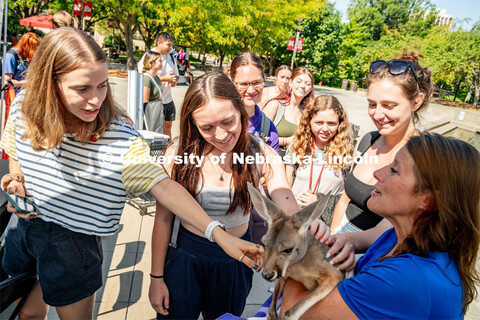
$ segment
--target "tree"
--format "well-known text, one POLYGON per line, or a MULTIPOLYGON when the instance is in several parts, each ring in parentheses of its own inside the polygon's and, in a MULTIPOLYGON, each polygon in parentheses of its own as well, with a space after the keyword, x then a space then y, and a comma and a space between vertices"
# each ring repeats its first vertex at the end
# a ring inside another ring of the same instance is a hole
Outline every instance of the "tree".
POLYGON ((312 13, 326 6, 326 1, 298 1, 294 2, 286 1, 271 1, 265 3, 263 21, 258 23, 257 29, 259 30, 254 49, 262 56, 263 56, 269 67, 269 72, 272 76, 276 61, 280 58, 291 59, 292 52, 286 51, 289 38, 295 34, 295 29, 298 21, 303 21, 309 17, 312 13))
POLYGON ((339 12, 335 10, 334 5, 329 3, 326 7, 320 9, 302 22, 304 37, 304 44, 302 56, 302 60, 309 63, 310 67, 318 79, 322 78, 326 78, 323 73, 327 70, 329 71, 327 77, 330 77, 337 72, 339 60, 340 58, 338 54, 339 48, 342 42, 342 37, 341 16, 339 12))
POLYGON ((354 58, 359 50, 363 48, 367 42, 369 37, 369 33, 364 26, 360 26, 350 21, 350 22, 342 25, 342 33, 343 40, 339 48, 339 77, 343 79, 350 79, 354 78, 354 58))
POLYGON ((349 18, 353 23, 366 27, 370 32, 371 40, 379 40, 386 30, 400 30, 404 29, 413 30, 421 25, 427 28, 433 25, 433 19, 431 14, 429 17, 429 23, 425 24, 420 22, 424 19, 425 11, 433 8, 429 0, 351 0, 348 12, 349 18), (406 26, 410 22, 410 26, 406 26))
POLYGON ((138 15, 141 11, 147 0, 104 0, 107 7, 111 16, 118 21, 118 27, 125 40, 127 55, 127 70, 135 70, 134 50, 133 41, 133 35, 138 27, 138 15))
MULTIPOLYGON (((92 28, 96 24, 101 21, 108 19, 109 17, 108 13, 109 13, 108 7, 106 5, 105 1, 98 1, 92 0, 92 15, 89 19, 85 19, 85 30, 92 28)), ((66 1, 64 0, 55 0, 48 6, 49 12, 54 13, 59 10, 63 10, 72 14, 73 4, 73 0, 66 1)), ((83 25, 78 25, 78 29, 83 29, 83 25)), ((78 17, 75 18, 78 20, 78 17)))
POLYGON ((155 46, 156 37, 160 32, 165 31, 170 24, 171 15, 175 13, 178 8, 175 8, 175 0, 165 0, 160 2, 156 1, 144 1, 142 4, 142 9, 139 16, 138 22, 141 29, 142 30, 141 35, 147 49, 155 46))
MULTIPOLYGON (((55 0, 39 0, 35 1, 29 0, 18 0, 16 1, 9 1, 9 3, 8 28, 11 31, 15 30, 15 32, 11 32, 11 34, 16 32, 19 25, 19 20, 21 19, 40 14, 44 10, 48 8, 48 6, 55 0)), ((33 32, 33 27, 24 27, 27 32, 33 32)))

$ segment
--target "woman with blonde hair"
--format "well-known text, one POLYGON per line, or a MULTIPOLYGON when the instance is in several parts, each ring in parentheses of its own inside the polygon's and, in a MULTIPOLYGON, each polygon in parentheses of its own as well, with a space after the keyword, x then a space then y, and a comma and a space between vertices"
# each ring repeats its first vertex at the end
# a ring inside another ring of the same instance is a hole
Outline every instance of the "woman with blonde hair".
MULTIPOLYGON (((26 88, 15 100, 0 144, 10 156, 10 174, 3 177, 1 185, 4 189, 17 175, 23 175, 26 198, 33 204, 34 212, 18 213, 10 203, 7 208, 19 217, 16 227, 8 229, 2 267, 11 276, 27 272, 35 272, 40 280, 27 299, 19 315, 21 319, 27 318, 45 319, 49 305, 54 306, 61 319, 92 319, 96 291, 102 286, 102 253, 101 237, 116 234, 127 194, 151 192, 158 202, 190 223, 212 241, 216 241, 228 254, 236 258, 243 255, 242 262, 252 268, 258 258, 261 267, 263 249, 232 236, 222 230, 217 222, 211 220, 182 186, 170 179, 160 164, 150 160, 148 145, 131 125, 125 113, 115 105, 109 83, 106 56, 95 40, 78 29, 60 28, 45 35, 33 60, 28 74, 26 88)), ((163 278, 161 274, 152 274, 152 278, 163 278)))
POLYGON ((163 133, 164 121, 164 110, 162 100, 161 80, 158 75, 162 69, 162 61, 160 53, 153 51, 148 51, 145 55, 142 73, 144 74, 143 103, 144 101, 144 120, 147 130, 159 133, 163 133))
POLYGON ((55 29, 63 27, 74 27, 74 20, 70 14, 63 10, 60 10, 55 13, 54 13, 52 17, 52 21, 53 29, 55 29))
MULTIPOLYGON (((393 227, 382 234, 358 262, 354 276, 343 281, 323 299, 308 310, 303 316, 308 319, 461 319, 477 295, 480 276, 476 267, 480 242, 480 154, 474 147, 463 141, 438 135, 422 134, 412 137, 396 154, 391 163, 374 171, 375 183, 367 204, 369 209, 387 220, 393 227)), ((309 293, 301 284, 289 280, 285 287, 282 304, 283 313, 309 293)), ((340 236, 359 235, 355 233, 340 236)))
POLYGON ((262 97, 260 104, 262 109, 263 110, 268 103, 276 99, 280 99, 281 100, 286 98, 289 94, 288 89, 289 91, 289 81, 292 75, 292 72, 289 66, 285 65, 281 65, 276 69, 275 73, 274 86, 265 88, 263 92, 262 97))
POLYGON ((284 152, 292 140, 297 126, 298 125, 303 111, 314 98, 313 86, 314 80, 312 73, 305 67, 298 67, 293 70, 289 85, 290 91, 284 100, 277 99, 267 104, 263 110, 266 115, 270 118, 276 127, 278 132, 280 149, 284 152))
MULTIPOLYGON (((300 207, 304 207, 318 200, 318 196, 332 192, 332 200, 339 198, 344 189, 345 170, 349 167, 347 156, 351 156, 352 150, 352 138, 351 125, 345 111, 340 103, 334 96, 322 95, 315 98, 309 106, 304 110, 290 147, 286 156, 292 163, 286 166, 287 177, 300 207), (294 163, 296 158, 303 163, 294 163)), ((322 216, 328 226, 330 223, 336 201, 331 201, 329 208, 322 216)))

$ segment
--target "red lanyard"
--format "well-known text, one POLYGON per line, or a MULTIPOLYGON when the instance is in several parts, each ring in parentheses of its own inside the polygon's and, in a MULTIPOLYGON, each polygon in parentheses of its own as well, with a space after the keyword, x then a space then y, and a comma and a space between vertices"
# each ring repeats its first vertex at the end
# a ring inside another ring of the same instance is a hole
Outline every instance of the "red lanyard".
MULTIPOLYGON (((313 190, 311 189, 313 172, 313 161, 314 163, 313 157, 312 155, 311 170, 310 169, 309 187, 309 191, 311 191, 314 195, 320 183, 324 168, 325 168, 325 164, 322 165, 321 171, 319 175, 314 189, 313 190)), ((315 153, 315 140, 313 140, 312 148, 312 152, 314 156, 315 153)))

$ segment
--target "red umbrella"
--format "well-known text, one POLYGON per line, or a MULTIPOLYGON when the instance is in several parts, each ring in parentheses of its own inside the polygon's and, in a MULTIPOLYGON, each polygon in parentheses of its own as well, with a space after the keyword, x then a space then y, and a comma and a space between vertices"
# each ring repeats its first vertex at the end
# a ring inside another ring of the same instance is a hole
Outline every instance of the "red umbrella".
POLYGON ((20 20, 20 25, 32 27, 44 28, 53 29, 52 20, 52 15, 35 15, 37 16, 33 16, 25 18, 20 20))

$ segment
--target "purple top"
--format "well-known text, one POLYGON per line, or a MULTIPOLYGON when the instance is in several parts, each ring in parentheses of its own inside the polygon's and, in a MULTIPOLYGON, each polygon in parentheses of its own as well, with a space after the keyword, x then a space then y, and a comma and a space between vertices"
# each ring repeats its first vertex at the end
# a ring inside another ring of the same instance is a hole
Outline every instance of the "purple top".
MULTIPOLYGON (((250 118, 248 130, 249 133, 253 133, 255 136, 260 137, 261 128, 262 114, 263 113, 257 105, 255 105, 255 114, 250 118)), ((279 152, 279 138, 277 130, 274 124, 266 116, 265 119, 270 121, 269 138, 267 142, 266 140, 267 145, 268 145, 278 152, 279 152)))

